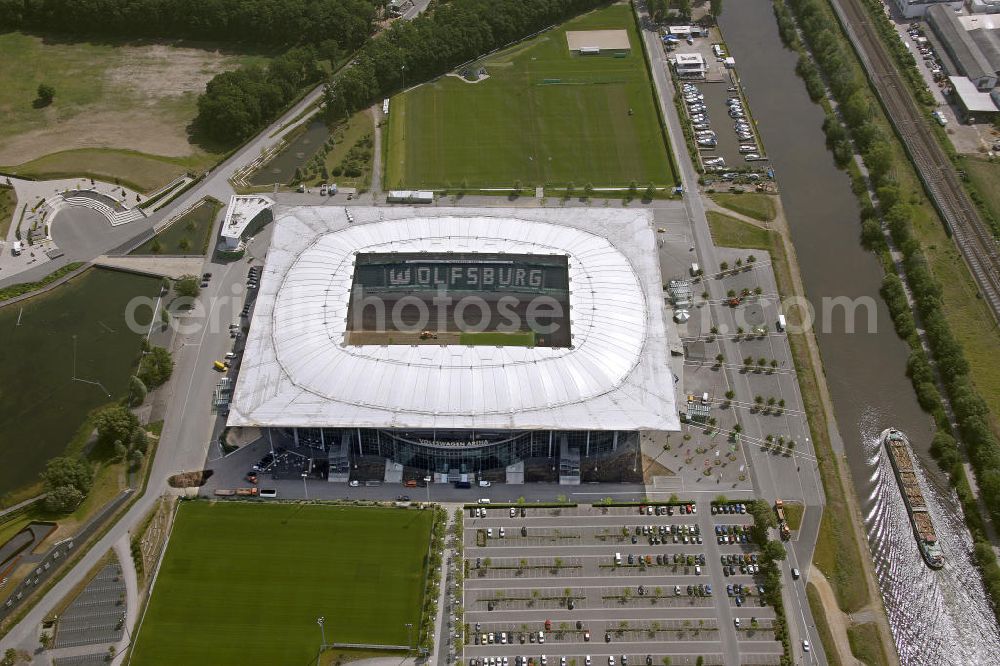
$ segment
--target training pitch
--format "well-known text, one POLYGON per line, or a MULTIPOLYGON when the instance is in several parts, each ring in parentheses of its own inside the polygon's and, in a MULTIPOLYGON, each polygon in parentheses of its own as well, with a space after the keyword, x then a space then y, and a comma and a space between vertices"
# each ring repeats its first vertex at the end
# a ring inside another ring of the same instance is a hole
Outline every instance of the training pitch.
POLYGON ((523 187, 573 185, 579 193, 586 185, 628 187, 634 180, 642 189, 650 182, 660 186, 673 186, 675 179, 656 109, 640 38, 629 5, 621 4, 586 14, 540 36, 476 63, 471 69, 485 67, 489 78, 472 84, 454 76, 446 76, 391 98, 387 132, 386 185, 392 188, 512 188, 518 180, 523 187), (569 51, 566 31, 625 29, 631 49, 623 54, 580 55, 569 51))
POLYGON ((432 518, 432 511, 283 504, 195 502, 182 503, 140 628, 132 664, 305 664, 314 662, 321 639, 317 618, 324 615, 327 642, 407 645, 409 622, 416 640, 432 518))

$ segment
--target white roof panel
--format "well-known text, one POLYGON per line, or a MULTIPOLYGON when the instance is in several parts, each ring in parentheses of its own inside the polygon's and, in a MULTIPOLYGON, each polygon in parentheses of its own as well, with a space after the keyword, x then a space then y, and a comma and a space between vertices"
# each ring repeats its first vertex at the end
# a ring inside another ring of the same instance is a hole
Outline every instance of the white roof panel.
POLYGON ((275 228, 229 417, 229 425, 329 427, 636 429, 676 430, 679 426, 671 372, 667 365, 666 330, 659 263, 649 212, 634 210, 554 210, 431 208, 351 208, 352 224, 342 207, 277 208, 275 228), (356 252, 505 252, 568 255, 572 348, 405 345, 344 345, 346 320, 356 252))

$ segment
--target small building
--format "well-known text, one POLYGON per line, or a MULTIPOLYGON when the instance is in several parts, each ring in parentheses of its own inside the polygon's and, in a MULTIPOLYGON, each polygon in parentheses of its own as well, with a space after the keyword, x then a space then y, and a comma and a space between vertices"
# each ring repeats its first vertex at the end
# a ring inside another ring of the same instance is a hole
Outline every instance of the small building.
POLYGON ((943 5, 937 5, 928 9, 926 13, 929 24, 941 42, 948 55, 954 63, 960 74, 968 78, 980 91, 987 91, 997 86, 997 73, 979 46, 966 29, 951 8, 943 5))
POLYGON ((383 101, 382 108, 382 112, 384 116, 388 116, 389 112, 389 98, 385 98, 383 101))
POLYGON ((268 197, 260 195, 233 195, 230 200, 222 226, 220 234, 222 251, 232 252, 239 249, 250 225, 262 212, 271 208, 275 202, 268 197))
POLYGON ((731 69, 735 68, 736 62, 733 57, 726 57, 724 60, 724 64, 726 68, 731 69))
POLYGON ((675 67, 678 76, 682 78, 705 78, 707 70, 706 62, 701 54, 697 53, 676 54, 675 67))
POLYGON ((630 52, 630 44, 627 31, 622 29, 614 29, 610 30, 600 30, 566 31, 568 50, 584 55, 592 55, 604 53, 622 54, 630 52))
POLYGON ((953 90, 953 100, 959 108, 962 121, 968 123, 979 123, 990 122, 1000 114, 995 99, 991 93, 978 90, 974 84, 966 77, 954 77, 948 77, 953 90))
POLYGON ((908 19, 918 18, 924 16, 928 9, 935 6, 945 5, 954 10, 960 9, 964 3, 960 0, 894 0, 895 4, 903 16, 908 19))
POLYGON ((684 280, 670 280, 668 284, 668 291, 671 302, 676 308, 688 308, 692 303, 692 291, 691 284, 684 280))
POLYGON ((434 202, 434 193, 430 191, 394 190, 389 192, 387 198, 387 202, 392 203, 422 203, 429 204, 434 202))

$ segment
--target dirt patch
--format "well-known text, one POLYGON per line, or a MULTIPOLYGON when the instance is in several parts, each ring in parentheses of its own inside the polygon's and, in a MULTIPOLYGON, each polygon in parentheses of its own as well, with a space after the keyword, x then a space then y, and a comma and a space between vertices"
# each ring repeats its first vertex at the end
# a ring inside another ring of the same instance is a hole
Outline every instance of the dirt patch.
POLYGON ((51 54, 70 61, 89 58, 87 70, 81 71, 77 91, 65 83, 58 85, 55 104, 44 110, 26 110, 17 105, 11 135, 0 140, 0 164, 14 166, 54 152, 75 148, 107 147, 128 149, 171 157, 183 157, 197 151, 188 141, 187 127, 196 115, 197 98, 204 90, 206 83, 219 73, 262 58, 224 54, 217 51, 157 44, 120 46, 112 49, 77 45, 34 45, 33 58, 44 59, 51 54))
POLYGON ((213 470, 200 470, 202 471, 189 472, 178 474, 170 477, 168 480, 170 486, 176 488, 185 488, 202 487, 213 474, 213 470))

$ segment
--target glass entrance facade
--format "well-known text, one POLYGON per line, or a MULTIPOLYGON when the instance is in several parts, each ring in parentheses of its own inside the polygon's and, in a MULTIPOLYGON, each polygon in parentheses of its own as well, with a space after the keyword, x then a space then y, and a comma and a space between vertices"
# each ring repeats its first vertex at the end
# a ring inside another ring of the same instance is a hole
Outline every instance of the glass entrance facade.
POLYGON ((582 459, 600 457, 609 454, 621 447, 638 445, 638 433, 634 431, 549 431, 473 430, 412 430, 361 428, 353 429, 326 428, 322 429, 299 429, 296 434, 300 442, 306 439, 313 443, 318 439, 327 446, 348 442, 351 457, 375 456, 387 458, 402 465, 434 472, 476 473, 508 466, 532 458, 557 458, 563 445, 575 450, 582 459))

